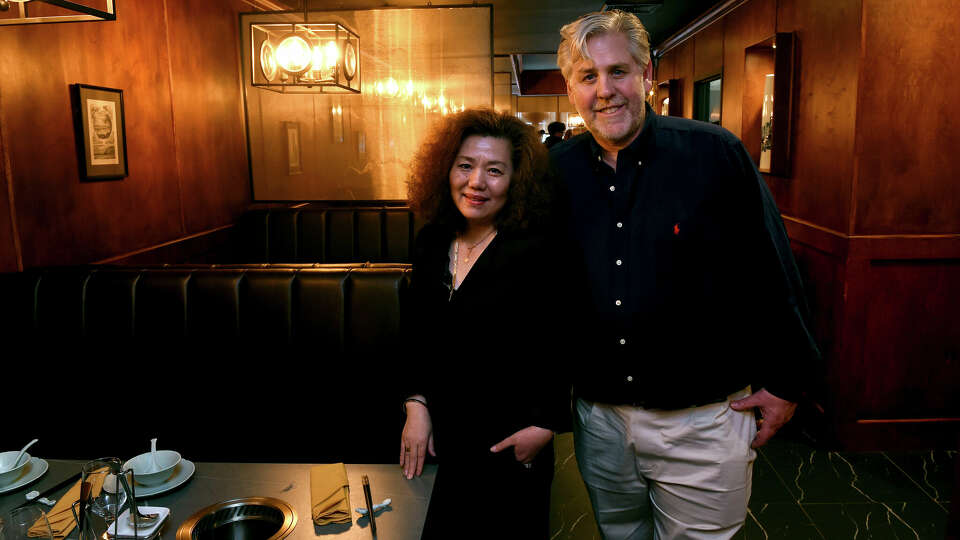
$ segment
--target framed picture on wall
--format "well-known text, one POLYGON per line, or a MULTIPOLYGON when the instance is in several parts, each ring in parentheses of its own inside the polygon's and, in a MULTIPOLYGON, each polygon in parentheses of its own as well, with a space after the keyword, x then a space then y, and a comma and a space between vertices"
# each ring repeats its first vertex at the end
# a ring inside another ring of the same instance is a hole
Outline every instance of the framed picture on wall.
POLYGON ((293 121, 287 121, 283 123, 286 136, 287 150, 288 175, 303 174, 300 134, 300 123, 293 121))
POLYGON ((126 138, 122 90, 74 83, 71 87, 71 95, 76 143, 81 180, 94 180, 120 179, 128 176, 126 138))

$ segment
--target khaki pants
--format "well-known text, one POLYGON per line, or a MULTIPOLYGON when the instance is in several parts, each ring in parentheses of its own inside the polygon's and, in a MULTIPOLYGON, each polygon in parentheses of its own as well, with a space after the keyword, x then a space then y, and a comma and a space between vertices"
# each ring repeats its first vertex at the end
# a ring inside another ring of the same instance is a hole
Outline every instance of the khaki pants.
POLYGON ((597 522, 607 540, 638 539, 729 539, 744 525, 751 489, 752 465, 757 453, 750 448, 756 429, 753 412, 736 412, 729 408, 729 401, 750 395, 749 388, 730 395, 728 401, 687 409, 666 411, 627 406, 614 406, 577 400, 574 433, 577 462, 591 500, 597 522))

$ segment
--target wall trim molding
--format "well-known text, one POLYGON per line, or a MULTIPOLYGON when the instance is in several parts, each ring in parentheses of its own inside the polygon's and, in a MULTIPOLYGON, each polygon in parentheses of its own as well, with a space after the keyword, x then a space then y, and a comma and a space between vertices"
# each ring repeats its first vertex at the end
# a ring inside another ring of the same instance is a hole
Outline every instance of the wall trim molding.
POLYGON ((178 244, 183 243, 206 236, 226 231, 234 227, 236 224, 229 224, 203 231, 161 243, 118 255, 112 256, 106 259, 95 261, 90 264, 109 264, 138 255, 178 244))
POLYGON ((720 20, 729 13, 747 1, 748 0, 727 0, 712 8, 671 36, 658 46, 650 50, 653 57, 659 58, 691 38, 698 33, 714 23, 720 20))
POLYGON ((791 216, 781 215, 790 239, 835 256, 853 259, 883 260, 938 259, 960 259, 960 234, 900 234, 850 235, 791 216))

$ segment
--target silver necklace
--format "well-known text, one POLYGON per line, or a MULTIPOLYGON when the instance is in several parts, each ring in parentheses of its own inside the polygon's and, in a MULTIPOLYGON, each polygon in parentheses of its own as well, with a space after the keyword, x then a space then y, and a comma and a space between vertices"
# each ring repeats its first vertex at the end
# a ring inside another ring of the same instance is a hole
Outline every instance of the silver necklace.
MULTIPOLYGON (((461 235, 458 233, 456 237, 454 248, 455 253, 454 254, 452 278, 448 300, 451 301, 456 285, 458 269, 458 262, 459 256, 461 235)), ((496 233, 496 229, 494 228, 479 241, 470 246, 467 246, 467 254, 465 258, 465 263, 469 265, 472 250, 491 237, 496 233)))

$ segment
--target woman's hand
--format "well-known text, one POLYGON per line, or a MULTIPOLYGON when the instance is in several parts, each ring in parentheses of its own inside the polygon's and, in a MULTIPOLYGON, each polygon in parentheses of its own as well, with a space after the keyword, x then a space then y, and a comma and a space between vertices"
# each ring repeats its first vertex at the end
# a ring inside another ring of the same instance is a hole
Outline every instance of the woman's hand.
POLYGON ((517 461, 525 464, 531 462, 539 452, 553 437, 553 431, 535 426, 530 426, 513 434, 496 444, 490 449, 492 453, 497 453, 510 447, 514 447, 514 453, 517 461))
POLYGON ((407 413, 401 439, 400 458, 399 462, 405 476, 409 479, 421 475, 427 450, 432 456, 436 456, 432 431, 432 421, 427 407, 415 401, 408 401, 405 405, 407 413))

